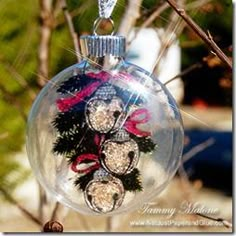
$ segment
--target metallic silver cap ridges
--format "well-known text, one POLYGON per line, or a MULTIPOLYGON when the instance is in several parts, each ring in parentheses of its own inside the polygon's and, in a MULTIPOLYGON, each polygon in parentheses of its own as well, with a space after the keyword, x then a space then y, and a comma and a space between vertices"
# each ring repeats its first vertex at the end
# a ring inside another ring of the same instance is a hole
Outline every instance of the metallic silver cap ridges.
POLYGON ((123 57, 125 54, 125 43, 126 45, 125 37, 121 36, 101 35, 90 35, 88 36, 81 36, 80 38, 81 48, 83 56, 89 56, 102 57, 106 55, 111 55, 117 57, 123 57))

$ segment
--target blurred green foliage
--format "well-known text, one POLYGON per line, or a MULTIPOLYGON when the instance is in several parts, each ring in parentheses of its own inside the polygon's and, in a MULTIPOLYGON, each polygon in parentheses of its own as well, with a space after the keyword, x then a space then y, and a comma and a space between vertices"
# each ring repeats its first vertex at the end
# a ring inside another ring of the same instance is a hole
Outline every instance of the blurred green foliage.
MULTIPOLYGON (((0 18, 1 22, 0 31, 0 116, 0 153, 1 157, 0 174, 0 185, 6 185, 13 189, 26 175, 25 172, 20 171, 20 166, 14 158, 14 154, 19 151, 24 143, 26 125, 25 118, 23 114, 27 114, 32 103, 32 97, 27 86, 31 88, 31 93, 40 91, 37 82, 37 52, 40 38, 39 1, 33 0, 16 1, 14 0, 0 0, 0 18), (26 81, 27 85, 22 85, 22 81, 26 81)), ((202 9, 193 9, 190 14, 205 30, 209 29, 213 35, 217 37, 217 41, 222 46, 229 46, 232 42, 232 5, 231 0, 214 0, 202 9)), ((68 27, 64 19, 62 11, 61 10, 56 19, 50 46, 50 63, 49 68, 51 77, 68 66, 76 62, 76 56, 69 50, 73 48, 73 43, 69 33, 68 27)), ((93 0, 67 0, 69 10, 73 16, 73 23, 78 34, 91 33, 93 23, 97 16, 97 1, 93 0)), ((191 46, 187 50, 183 50, 183 62, 184 66, 190 65, 204 55, 207 47, 196 37, 191 36, 188 29, 180 37, 181 45, 185 45, 191 41, 191 46), (195 53, 193 58, 191 53, 195 53)), ((113 16, 116 26, 118 26, 125 9, 126 0, 118 0, 113 16)), ((141 9, 142 13, 150 14, 160 1, 156 0, 145 0, 141 9)), ((169 21, 170 9, 154 22, 154 26, 160 26, 164 27, 169 21)), ((144 19, 141 17, 137 24, 141 24, 144 19)), ((190 0, 186 2, 194 2, 190 0)))

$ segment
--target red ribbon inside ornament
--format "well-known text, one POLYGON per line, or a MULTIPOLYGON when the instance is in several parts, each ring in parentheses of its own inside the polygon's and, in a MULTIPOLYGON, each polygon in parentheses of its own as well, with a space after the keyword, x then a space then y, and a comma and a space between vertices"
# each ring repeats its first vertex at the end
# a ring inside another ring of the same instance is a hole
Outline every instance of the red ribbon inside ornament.
POLYGON ((72 163, 71 168, 71 170, 77 173, 81 173, 86 174, 92 171, 100 168, 100 164, 98 158, 98 156, 94 154, 83 154, 79 156, 78 156, 76 160, 72 163), (78 169, 78 165, 86 161, 88 161, 89 160, 93 162, 95 163, 93 165, 83 169, 78 169))
POLYGON ((94 93, 99 86, 106 82, 111 78, 114 79, 118 79, 128 81, 132 83, 136 83, 138 82, 131 78, 131 76, 125 73, 119 73, 114 75, 107 73, 109 72, 102 71, 98 73, 87 73, 87 76, 96 80, 97 80, 86 87, 81 91, 77 92, 74 96, 71 97, 58 99, 56 103, 58 108, 61 112, 65 112, 75 105, 81 102, 87 97, 94 93))
POLYGON ((151 118, 150 114, 148 110, 144 108, 142 108, 135 111, 131 114, 127 120, 124 125, 125 128, 128 132, 138 136, 147 137, 145 136, 149 136, 152 134, 149 132, 143 131, 138 128, 137 125, 142 124, 143 124, 147 123, 150 119, 151 118))

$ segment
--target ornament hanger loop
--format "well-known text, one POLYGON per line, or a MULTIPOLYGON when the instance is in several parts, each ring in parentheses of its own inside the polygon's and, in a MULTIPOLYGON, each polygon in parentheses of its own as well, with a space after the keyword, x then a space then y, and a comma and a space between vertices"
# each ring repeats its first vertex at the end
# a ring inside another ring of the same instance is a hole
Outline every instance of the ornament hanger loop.
POLYGON ((115 28, 114 23, 114 21, 110 18, 104 18, 98 17, 95 21, 93 27, 93 34, 95 35, 99 35, 97 32, 98 29, 101 24, 104 20, 107 21, 109 21, 109 23, 112 27, 112 29, 110 35, 114 35, 115 28))
POLYGON ((106 19, 110 18, 115 6, 117 2, 117 0, 98 0, 99 12, 99 16, 100 18, 104 18, 106 19))

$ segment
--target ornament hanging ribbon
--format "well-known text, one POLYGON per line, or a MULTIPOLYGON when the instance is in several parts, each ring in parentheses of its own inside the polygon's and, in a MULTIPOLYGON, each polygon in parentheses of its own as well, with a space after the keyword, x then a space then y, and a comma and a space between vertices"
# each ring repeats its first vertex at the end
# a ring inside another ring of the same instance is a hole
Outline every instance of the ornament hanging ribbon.
POLYGON ((99 16, 100 18, 104 18, 106 19, 110 18, 115 6, 117 2, 117 0, 98 0, 99 12, 99 16))

